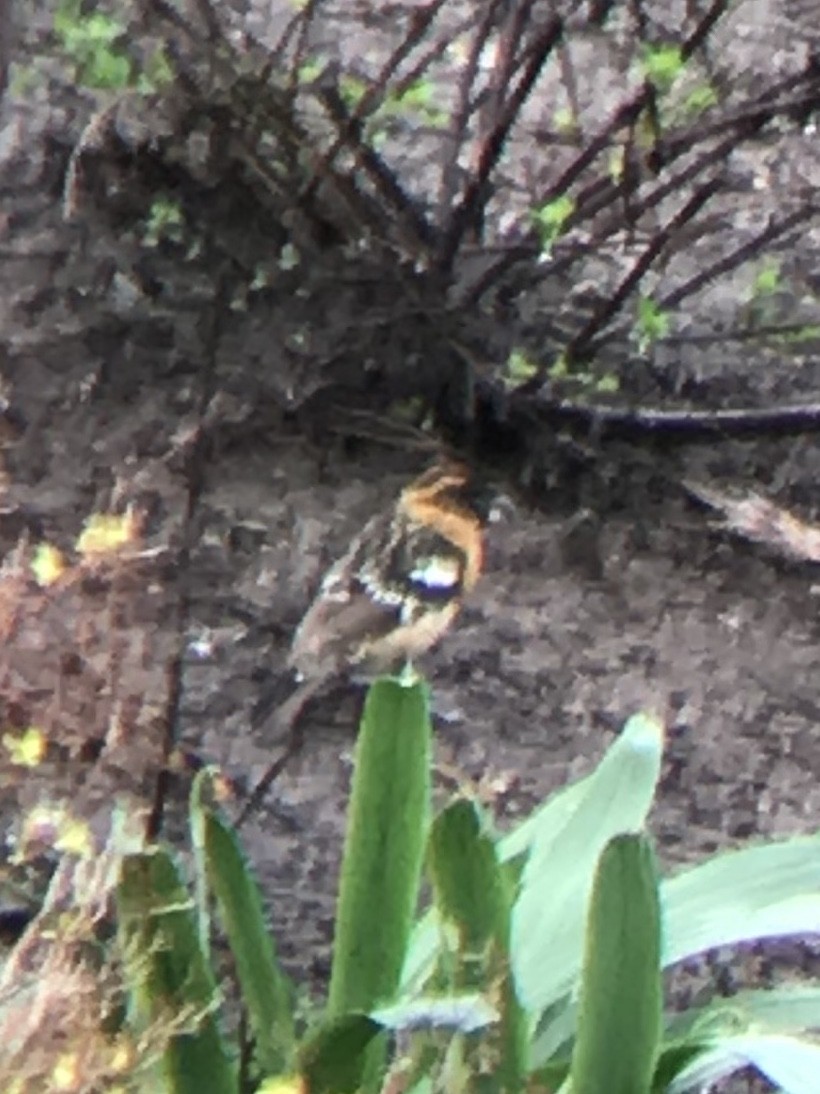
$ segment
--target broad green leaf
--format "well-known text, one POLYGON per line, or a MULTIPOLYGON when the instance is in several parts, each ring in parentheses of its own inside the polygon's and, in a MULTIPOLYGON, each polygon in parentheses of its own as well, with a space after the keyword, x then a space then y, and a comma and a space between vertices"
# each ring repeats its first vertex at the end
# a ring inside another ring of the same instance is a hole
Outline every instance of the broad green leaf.
POLYGON ((124 857, 116 897, 121 948, 126 957, 125 973, 129 1000, 129 1021, 138 1033, 163 1026, 175 1031, 156 1067, 156 1087, 171 1094, 237 1094, 237 1078, 219 1032, 214 1009, 218 996, 213 972, 202 953, 192 903, 173 861, 168 853, 160 848, 124 857))
POLYGON ((741 992, 728 998, 720 998, 698 1007, 671 1016, 666 1026, 666 1036, 672 1038, 696 1038, 714 1040, 718 1035, 743 1034, 756 1030, 771 1033, 791 1034, 813 1029, 820 1029, 820 986, 804 984, 793 984, 779 989, 758 989, 741 992))
POLYGON ((528 854, 539 834, 564 825, 588 792, 589 786, 595 776, 595 772, 576 782, 562 787, 549 797, 546 802, 509 833, 500 839, 499 846, 499 857, 504 862, 528 854))
POLYGON ((436 966, 436 959, 444 927, 437 909, 431 908, 421 918, 413 930, 408 945, 408 949, 400 980, 400 990, 403 995, 415 994, 423 990, 424 986, 433 974, 436 966))
MULTIPOLYGON (((765 937, 816 934, 820 929, 820 838, 811 836, 721 854, 660 883, 661 902, 665 912, 662 963, 664 968, 713 948, 765 937)), ((768 997, 773 1031, 793 1032, 802 1027, 788 1023, 790 1014, 795 1022, 798 1002, 763 992, 716 1005, 717 1017, 710 1006, 701 1015, 708 1034, 711 1020, 725 1021, 733 1014, 741 1024, 744 1005, 765 1008, 768 997), (783 1016, 778 1022, 773 1015, 780 1006, 783 1016)), ((540 1022, 531 1054, 535 1066, 543 1066, 572 1036, 576 1020, 576 1008, 568 995, 563 1004, 548 1012, 540 1022)), ((684 1034, 684 1022, 697 1020, 694 1014, 673 1019, 669 1035, 684 1034)), ((742 1032, 745 1025, 733 1025, 730 1032, 742 1032)), ((806 999, 804 1015, 814 1003, 806 999)))
POLYGON ((588 917, 577 1036, 573 1054, 571 1077, 572 1094, 649 1094, 658 1054, 662 1020, 662 989, 660 963, 660 914, 657 875, 652 851, 645 837, 634 835, 615 836, 606 846, 597 867, 588 917))
POLYGON ((783 1094, 816 1094, 820 1088, 820 1044, 782 1035, 748 1034, 723 1039, 698 1057, 681 1072, 668 1087, 668 1094, 683 1094, 688 1091, 704 1089, 736 1071, 750 1065, 755 1068, 783 1094))
MULTIPOLYGON (((596 776, 595 772, 576 782, 560 788, 526 819, 499 840, 498 855, 501 862, 525 861, 540 834, 563 830, 569 819, 573 816, 579 805, 591 791, 596 776)), ((414 929, 402 975, 402 992, 418 991, 433 972, 442 926, 436 909, 430 909, 420 920, 414 929)))
POLYGON ((524 872, 520 895, 513 911, 512 962, 519 995, 527 1010, 536 1015, 569 991, 580 971, 585 917, 596 864, 603 847, 615 835, 642 830, 650 808, 660 772, 663 732, 659 723, 643 714, 630 718, 622 734, 608 750, 593 775, 586 780, 562 823, 545 825, 536 832, 524 872))
POLYGON ((258 887, 240 850, 234 832, 211 810, 204 810, 204 846, 208 876, 216 898, 227 938, 236 963, 237 974, 255 1040, 256 1055, 261 1069, 268 1074, 281 1073, 291 1066, 295 1042, 292 1008, 292 990, 277 961, 273 941, 266 927, 263 906, 258 887))
POLYGON ((805 836, 722 854, 664 881, 661 887, 661 898, 665 911, 664 968, 708 949, 753 939, 820 932, 820 836, 805 836))

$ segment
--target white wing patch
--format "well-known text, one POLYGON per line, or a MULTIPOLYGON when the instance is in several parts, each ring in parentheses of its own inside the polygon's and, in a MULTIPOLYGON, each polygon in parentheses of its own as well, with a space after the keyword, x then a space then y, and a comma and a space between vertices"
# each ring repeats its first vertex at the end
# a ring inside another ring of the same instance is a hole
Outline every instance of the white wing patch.
POLYGON ((392 608, 401 606, 404 599, 403 593, 399 590, 388 588, 382 585, 378 575, 364 571, 359 574, 359 578, 371 599, 375 602, 392 608))
POLYGON ((461 567, 458 560, 439 556, 433 556, 421 560, 410 572, 408 576, 413 583, 424 586, 432 590, 439 590, 443 591, 456 588, 461 580, 461 567))

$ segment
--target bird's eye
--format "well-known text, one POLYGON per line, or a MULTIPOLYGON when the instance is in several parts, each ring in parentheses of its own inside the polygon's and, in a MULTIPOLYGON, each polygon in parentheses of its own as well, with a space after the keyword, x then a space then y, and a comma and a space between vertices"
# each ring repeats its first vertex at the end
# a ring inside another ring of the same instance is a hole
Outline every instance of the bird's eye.
POLYGON ((425 587, 431 590, 447 590, 457 587, 461 579, 461 568, 458 560, 437 556, 432 556, 418 561, 408 575, 411 582, 425 587))

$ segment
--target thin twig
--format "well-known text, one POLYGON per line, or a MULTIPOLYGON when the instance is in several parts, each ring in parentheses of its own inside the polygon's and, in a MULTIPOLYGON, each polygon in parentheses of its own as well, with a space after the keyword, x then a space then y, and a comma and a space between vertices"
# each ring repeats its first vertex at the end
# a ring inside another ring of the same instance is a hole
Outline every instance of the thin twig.
POLYGON ((473 37, 471 46, 458 87, 458 101, 452 116, 449 147, 441 172, 441 182, 438 206, 438 224, 443 226, 447 215, 454 202, 458 186, 459 172, 458 161, 461 150, 466 140, 469 121, 474 109, 471 100, 471 95, 479 70, 480 58, 496 22, 497 13, 504 0, 491 0, 486 9, 482 20, 473 37))
MULTIPOLYGON (((146 838, 150 841, 157 840, 161 830, 170 775, 167 764, 176 747, 184 688, 184 670, 191 612, 190 561, 195 536, 194 521, 205 485, 205 468, 209 443, 209 431, 203 428, 197 431, 192 439, 186 462, 187 481, 186 506, 182 519, 182 535, 177 557, 178 571, 180 575, 175 617, 176 650, 168 668, 168 694, 165 708, 163 754, 165 762, 158 775, 150 814, 146 823, 146 838)), ((226 322, 230 314, 229 301, 231 280, 228 266, 224 263, 218 275, 214 295, 207 310, 204 362, 199 377, 198 419, 204 423, 214 399, 217 361, 226 322)))
MULTIPOLYGON (((650 90, 648 83, 620 105, 594 136, 585 141, 579 153, 536 203, 541 207, 570 191, 574 183, 593 162, 612 144, 616 134, 635 125, 645 107, 650 90)), ((465 304, 473 306, 515 265, 533 253, 527 245, 510 251, 481 276, 465 297, 465 304)), ((685 60, 700 46, 727 6, 727 0, 716 0, 681 48, 681 54, 685 60)), ((599 194, 598 207, 610 204, 618 195, 624 196, 623 188, 618 188, 608 177, 593 184, 604 191, 599 194)), ((585 195, 581 195, 566 226, 568 229, 590 215, 590 208, 584 208, 585 195)), ((537 255, 539 248, 534 230, 531 234, 531 246, 537 255)), ((664 147, 665 157, 668 162, 673 158, 668 147, 664 147)), ((552 275, 552 268, 545 268, 544 276, 552 275)))
POLYGON ((658 303, 661 308, 668 310, 676 307, 687 297, 698 291, 705 285, 719 277, 737 268, 754 256, 763 253, 763 248, 804 221, 811 220, 816 217, 820 208, 820 202, 814 201, 801 207, 782 219, 770 222, 766 228, 751 239, 698 273, 686 282, 659 299, 658 303))
POLYGON ((362 139, 360 129, 361 124, 350 115, 342 97, 335 85, 323 84, 317 91, 318 96, 331 118, 340 130, 345 133, 345 140, 362 169, 368 176, 379 194, 395 211, 404 226, 411 229, 415 243, 425 250, 432 246, 435 238, 435 231, 418 206, 402 187, 394 173, 372 147, 362 139))
POLYGON ((688 221, 692 219, 711 198, 722 189, 723 181, 719 178, 714 178, 699 188, 666 226, 654 233, 647 247, 618 287, 599 307, 585 326, 566 348, 565 353, 568 361, 576 361, 593 351, 599 331, 605 327, 633 292, 652 265, 674 236, 688 221))
MULTIPOLYGON (((392 76, 422 38, 446 0, 434 0, 427 7, 413 14, 410 29, 387 60, 374 80, 367 88, 353 111, 349 111, 338 95, 342 108, 334 119, 341 126, 336 140, 318 161, 300 196, 303 201, 310 202, 316 190, 330 171, 334 162, 342 149, 352 145, 357 156, 364 154, 361 142, 362 122, 383 103, 385 91, 392 76)), ((321 90, 329 91, 329 82, 325 81, 321 90)))
POLYGON ((478 219, 478 208, 487 201, 486 186, 489 177, 502 152, 510 131, 544 64, 552 50, 561 39, 564 25, 560 18, 555 17, 539 37, 534 46, 517 85, 508 97, 501 117, 497 125, 485 142, 477 166, 462 195, 461 200, 453 213, 444 235, 436 264, 439 271, 446 274, 450 272, 464 235, 471 223, 478 219))

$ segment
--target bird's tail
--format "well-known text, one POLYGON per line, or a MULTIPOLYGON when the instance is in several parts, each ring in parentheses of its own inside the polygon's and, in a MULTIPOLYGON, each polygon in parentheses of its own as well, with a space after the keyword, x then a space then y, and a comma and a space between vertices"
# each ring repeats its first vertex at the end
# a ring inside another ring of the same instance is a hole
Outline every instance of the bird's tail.
POLYGON ((301 749, 302 737, 299 727, 299 721, 305 706, 326 681, 320 677, 308 681, 301 682, 284 701, 274 705, 266 705, 263 720, 253 724, 270 726, 275 737, 283 742, 281 753, 270 765, 260 781, 253 789, 233 824, 238 829, 262 801, 268 789, 282 771, 290 759, 301 749))
POLYGON ((250 716, 251 729, 256 729, 265 726, 276 710, 289 701, 291 697, 298 692, 303 683, 298 674, 291 670, 286 670, 267 683, 253 707, 250 716))

